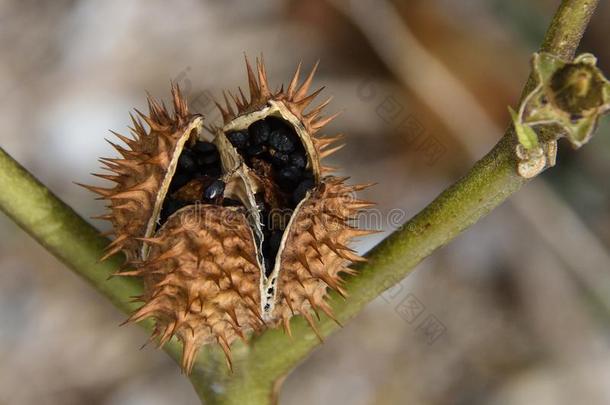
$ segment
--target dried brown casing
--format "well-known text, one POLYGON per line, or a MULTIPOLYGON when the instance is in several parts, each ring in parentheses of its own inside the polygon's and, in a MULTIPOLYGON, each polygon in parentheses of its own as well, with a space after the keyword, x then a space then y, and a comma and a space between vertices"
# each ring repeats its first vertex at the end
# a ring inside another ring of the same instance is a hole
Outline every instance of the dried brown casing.
POLYGON ((271 93, 263 63, 258 61, 255 73, 247 61, 249 99, 239 89, 238 96, 225 92, 225 106, 217 105, 224 119, 221 127, 208 128, 212 135, 204 133, 203 117, 189 113, 184 97, 177 86, 173 86, 173 113, 149 97, 149 115, 139 114, 149 127, 147 132, 139 119, 133 119, 133 139, 117 134, 128 148, 112 144, 124 158, 101 160, 113 174, 99 176, 117 183, 112 189, 86 186, 109 201, 110 213, 102 217, 111 221, 116 235, 105 256, 124 250, 130 269, 119 274, 143 277, 145 292, 141 298, 143 306, 129 318, 135 322, 150 317, 157 321, 152 339, 158 338, 160 345, 176 335, 184 344, 182 368, 189 373, 198 351, 206 343, 217 342, 224 351, 230 366, 232 341, 251 332, 282 324, 290 334, 290 317, 301 314, 318 334, 312 314, 320 311, 335 319, 326 298, 329 287, 344 296, 341 274, 352 274, 349 264, 364 260, 348 247, 350 240, 372 232, 357 228, 351 223, 359 212, 372 204, 355 198, 355 193, 368 185, 348 186, 345 178, 331 177, 332 168, 321 165, 321 159, 341 148, 333 144, 341 137, 320 137, 317 132, 336 116, 320 117, 329 100, 305 112, 322 88, 308 95, 317 65, 300 85, 300 65, 287 88, 271 93), (290 127, 302 146, 307 160, 304 176, 311 178, 311 185, 298 203, 286 203, 271 210, 261 208, 260 197, 286 201, 276 184, 275 169, 261 170, 270 164, 249 158, 231 142, 228 136, 236 131, 248 131, 252 124, 273 116, 290 127), (180 155, 198 140, 213 141, 220 155, 221 172, 218 178, 225 185, 222 197, 215 201, 195 202, 173 213, 161 223, 160 213, 167 202, 180 155), (286 216, 274 223, 280 224, 281 240, 276 250, 268 248, 269 222, 275 214, 286 216), (238 206, 227 206, 226 201, 238 201, 238 206))

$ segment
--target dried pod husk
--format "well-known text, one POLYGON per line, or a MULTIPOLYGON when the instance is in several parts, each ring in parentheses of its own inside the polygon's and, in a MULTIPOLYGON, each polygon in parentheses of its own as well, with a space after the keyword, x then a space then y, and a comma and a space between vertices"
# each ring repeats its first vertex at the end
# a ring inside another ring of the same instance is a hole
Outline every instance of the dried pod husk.
POLYGON ((349 223, 362 209, 373 205, 368 202, 355 199, 354 193, 366 186, 347 186, 344 178, 329 177, 315 187, 296 209, 279 252, 278 261, 280 265, 276 268, 278 279, 278 293, 275 299, 276 305, 273 317, 281 320, 285 330, 290 334, 290 318, 296 314, 302 314, 320 339, 322 338, 315 325, 311 311, 319 318, 319 310, 336 321, 331 309, 326 302, 327 289, 331 288, 344 297, 348 294, 342 287, 342 274, 356 274, 348 265, 365 260, 347 245, 353 238, 368 235, 371 231, 354 227, 349 223))
POLYGON ((342 147, 335 144, 341 137, 320 137, 317 132, 336 116, 321 117, 322 110, 330 100, 305 112, 322 89, 309 93, 316 67, 300 84, 300 65, 286 90, 270 91, 263 62, 257 60, 256 73, 246 59, 249 99, 240 89, 238 95, 225 92, 225 106, 218 105, 223 117, 223 124, 204 133, 202 117, 189 112, 184 98, 177 87, 172 88, 174 112, 170 114, 163 105, 149 98, 150 115, 139 114, 150 128, 147 133, 139 119, 134 119, 135 140, 116 134, 129 148, 115 146, 124 159, 103 159, 104 164, 115 174, 99 176, 117 183, 111 190, 87 186, 110 201, 110 213, 102 217, 112 221, 116 235, 106 256, 124 250, 130 269, 118 274, 143 277, 146 292, 140 298, 144 305, 128 319, 136 322, 151 316, 155 321, 154 338, 162 345, 175 335, 184 345, 182 366, 185 372, 190 372, 199 349, 207 343, 219 343, 231 365, 231 344, 238 338, 246 339, 248 333, 282 324, 289 334, 290 317, 301 314, 318 334, 313 316, 320 311, 335 319, 325 297, 330 288, 343 296, 342 275, 354 273, 348 266, 363 259, 347 246, 352 239, 372 232, 356 228, 353 222, 359 212, 372 204, 355 198, 355 193, 369 185, 348 186, 345 178, 330 176, 333 168, 322 165, 321 160, 342 147))
POLYGON ((100 161, 111 174, 104 173, 95 175, 115 183, 113 188, 105 188, 82 185, 108 201, 109 213, 97 218, 112 221, 114 240, 108 247, 104 259, 120 251, 125 252, 127 264, 138 263, 142 257, 146 255, 147 246, 139 239, 151 236, 155 229, 165 197, 176 168, 176 162, 187 140, 203 129, 203 120, 201 116, 189 113, 185 100, 182 96, 178 87, 174 86, 172 90, 174 112, 170 114, 165 107, 153 98, 148 97, 149 116, 137 112, 150 128, 147 133, 141 120, 131 116, 133 125, 130 129, 133 138, 114 133, 128 148, 109 142, 120 154, 122 158, 101 158, 100 161))
POLYGON ((167 220, 157 232, 155 238, 148 241, 152 244, 148 260, 137 272, 144 278, 145 294, 139 299, 145 304, 129 318, 136 322, 151 316, 157 321, 152 338, 158 338, 161 346, 175 334, 184 344, 182 367, 189 372, 200 346, 210 343, 218 343, 225 353, 230 366, 230 343, 239 337, 245 338, 245 332, 251 330, 261 330, 264 326, 259 310, 259 291, 260 273, 254 250, 252 230, 246 219, 247 211, 242 207, 229 207, 195 204, 180 209, 167 220))
POLYGON ((223 117, 223 126, 212 129, 218 139, 233 146, 232 158, 225 169, 242 171, 260 203, 253 207, 255 234, 262 236, 256 243, 258 260, 261 264, 261 300, 260 307, 263 319, 271 325, 281 322, 289 333, 289 318, 297 313, 303 315, 317 333, 311 312, 319 310, 333 317, 325 298, 329 288, 345 294, 341 286, 341 273, 350 273, 349 264, 363 259, 347 246, 352 238, 371 232, 355 228, 351 223, 360 210, 369 207, 370 203, 355 199, 355 192, 367 186, 347 186, 344 179, 329 176, 334 168, 322 165, 321 160, 344 146, 335 144, 342 136, 320 137, 318 132, 338 114, 322 117, 321 112, 330 99, 306 111, 323 88, 310 92, 317 63, 301 84, 299 66, 286 90, 271 92, 263 62, 257 60, 256 73, 246 59, 248 76, 249 100, 240 89, 237 95, 225 93, 225 106, 218 105, 223 117))

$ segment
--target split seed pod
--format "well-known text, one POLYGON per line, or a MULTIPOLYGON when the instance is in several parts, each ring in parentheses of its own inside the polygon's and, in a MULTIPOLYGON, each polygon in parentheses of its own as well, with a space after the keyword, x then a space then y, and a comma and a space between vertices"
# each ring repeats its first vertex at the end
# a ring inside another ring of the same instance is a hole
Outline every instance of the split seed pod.
POLYGON ((173 112, 169 112, 164 105, 149 97, 149 115, 138 112, 141 119, 133 118, 132 138, 116 134, 128 147, 112 144, 123 158, 100 160, 112 174, 97 175, 117 184, 112 188, 87 187, 109 201, 109 214, 99 217, 112 221, 115 235, 105 257, 124 251, 128 269, 117 274, 142 277, 146 292, 139 298, 144 304, 128 319, 136 322, 150 317, 155 320, 154 338, 162 345, 175 335, 184 345, 182 369, 189 374, 201 345, 219 343, 231 367, 231 342, 248 334, 281 324, 290 335, 290 317, 301 314, 321 339, 312 315, 320 311, 335 319, 325 297, 329 288, 344 296, 341 274, 354 274, 348 266, 363 259, 347 246, 353 238, 372 232, 357 228, 351 223, 358 213, 373 204, 355 198, 353 194, 369 185, 345 185, 346 179, 330 175, 333 169, 322 165, 321 159, 341 148, 334 143, 342 137, 320 137, 317 132, 337 115, 321 118, 321 112, 330 100, 305 112, 322 89, 309 93, 317 65, 300 85, 300 64, 287 88, 272 93, 268 84, 264 63, 257 61, 256 74, 246 59, 249 89, 249 98, 239 89, 238 95, 224 92, 225 106, 217 104, 224 121, 220 127, 204 128, 202 116, 189 112, 185 98, 177 86, 172 86, 173 112), (147 132, 141 120, 150 128, 147 132))

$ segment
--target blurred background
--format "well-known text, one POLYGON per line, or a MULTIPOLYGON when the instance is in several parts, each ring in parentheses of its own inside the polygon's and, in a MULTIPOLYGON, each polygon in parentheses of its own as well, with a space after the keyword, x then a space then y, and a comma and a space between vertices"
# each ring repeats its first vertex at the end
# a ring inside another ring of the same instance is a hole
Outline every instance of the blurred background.
MULTIPOLYGON (((508 124, 507 105, 515 106, 529 70, 530 55, 536 50, 559 0, 395 0, 264 0, 94 1, 58 0, 54 2, 2 0, 0 4, 0 145, 84 217, 98 214, 104 209, 91 193, 74 185, 73 181, 102 184, 88 174, 98 170, 97 157, 112 156, 108 129, 125 132, 131 108, 145 109, 145 91, 168 100, 170 79, 177 81, 188 94, 192 109, 218 120, 210 98, 245 84, 244 51, 252 58, 263 52, 273 86, 286 82, 301 59, 306 67, 322 60, 315 84, 328 86, 325 94, 334 96, 330 109, 345 111, 327 130, 347 133, 347 147, 331 159, 356 181, 380 183, 363 197, 379 202, 384 232, 358 246, 363 252, 425 206, 495 144, 508 124)), ((424 262, 406 279, 386 292, 303 362, 287 379, 281 395, 281 404, 491 404, 505 405, 610 404, 610 120, 605 119, 592 142, 577 152, 561 141, 557 167, 547 171, 495 211, 424 262)), ((198 399, 176 365, 163 352, 150 348, 138 351, 147 334, 135 326, 118 327, 124 316, 4 217, 0 214, 0 404, 198 404, 198 399)), ((580 48, 595 53, 603 70, 610 74, 610 3, 602 0, 580 48)), ((90 220, 103 231, 108 224, 90 220)))

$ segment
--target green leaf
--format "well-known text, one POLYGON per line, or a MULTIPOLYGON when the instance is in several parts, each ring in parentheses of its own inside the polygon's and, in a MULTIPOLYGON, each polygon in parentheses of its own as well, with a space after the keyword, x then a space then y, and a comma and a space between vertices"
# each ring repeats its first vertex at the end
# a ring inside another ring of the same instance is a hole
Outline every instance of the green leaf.
POLYGON ((518 114, 509 106, 508 108, 511 115, 514 127, 519 141, 521 145, 528 150, 531 150, 538 147, 538 138, 537 134, 534 129, 530 126, 522 123, 518 114))

